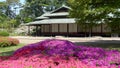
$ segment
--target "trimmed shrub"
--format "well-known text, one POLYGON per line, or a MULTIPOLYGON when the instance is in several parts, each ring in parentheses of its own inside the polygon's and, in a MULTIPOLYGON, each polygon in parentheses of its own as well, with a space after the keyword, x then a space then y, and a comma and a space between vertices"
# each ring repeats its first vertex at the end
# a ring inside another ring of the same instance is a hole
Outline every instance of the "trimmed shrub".
POLYGON ((14 46, 18 44, 19 44, 19 40, 13 38, 5 37, 0 37, 0 47, 1 47, 14 46))
POLYGON ((0 36, 9 36, 9 33, 6 31, 0 31, 0 36))

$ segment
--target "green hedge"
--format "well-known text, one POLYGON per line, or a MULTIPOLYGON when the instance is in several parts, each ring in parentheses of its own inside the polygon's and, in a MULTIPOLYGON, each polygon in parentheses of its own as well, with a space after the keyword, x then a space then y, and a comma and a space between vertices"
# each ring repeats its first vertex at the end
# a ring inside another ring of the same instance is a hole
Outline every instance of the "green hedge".
POLYGON ((5 37, 0 37, 0 47, 1 47, 14 46, 19 44, 19 40, 13 38, 5 37))
POLYGON ((0 36, 9 36, 9 32, 5 31, 0 31, 0 36))

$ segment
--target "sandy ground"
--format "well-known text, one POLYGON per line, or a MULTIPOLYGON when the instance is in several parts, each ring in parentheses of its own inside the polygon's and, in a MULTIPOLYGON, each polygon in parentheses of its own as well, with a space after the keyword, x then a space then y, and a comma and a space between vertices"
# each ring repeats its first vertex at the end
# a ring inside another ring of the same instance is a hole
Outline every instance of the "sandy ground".
POLYGON ((120 37, 101 37, 97 36, 93 37, 64 37, 60 36, 52 37, 39 37, 25 36, 12 36, 10 37, 15 38, 19 40, 21 42, 19 43, 28 44, 34 43, 45 40, 46 39, 58 39, 69 40, 69 41, 84 45, 85 44, 112 44, 110 45, 114 44, 115 46, 115 44, 120 45, 120 37))

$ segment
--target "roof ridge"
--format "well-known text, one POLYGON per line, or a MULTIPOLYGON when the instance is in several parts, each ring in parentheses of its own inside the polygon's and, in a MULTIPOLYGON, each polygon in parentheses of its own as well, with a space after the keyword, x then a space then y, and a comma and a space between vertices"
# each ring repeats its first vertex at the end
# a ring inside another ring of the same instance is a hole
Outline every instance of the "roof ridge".
POLYGON ((63 4, 62 6, 50 12, 51 13, 52 13, 64 7, 64 8, 71 9, 71 8, 63 4))

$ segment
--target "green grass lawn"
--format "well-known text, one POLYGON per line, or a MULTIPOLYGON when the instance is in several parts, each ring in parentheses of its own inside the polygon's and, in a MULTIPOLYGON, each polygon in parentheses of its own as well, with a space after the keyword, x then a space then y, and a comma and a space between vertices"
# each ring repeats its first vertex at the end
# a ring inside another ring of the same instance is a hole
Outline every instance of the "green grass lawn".
POLYGON ((23 44, 19 44, 16 46, 4 47, 0 47, 0 56, 8 56, 12 54, 13 52, 19 48, 23 47, 25 45, 23 44))

